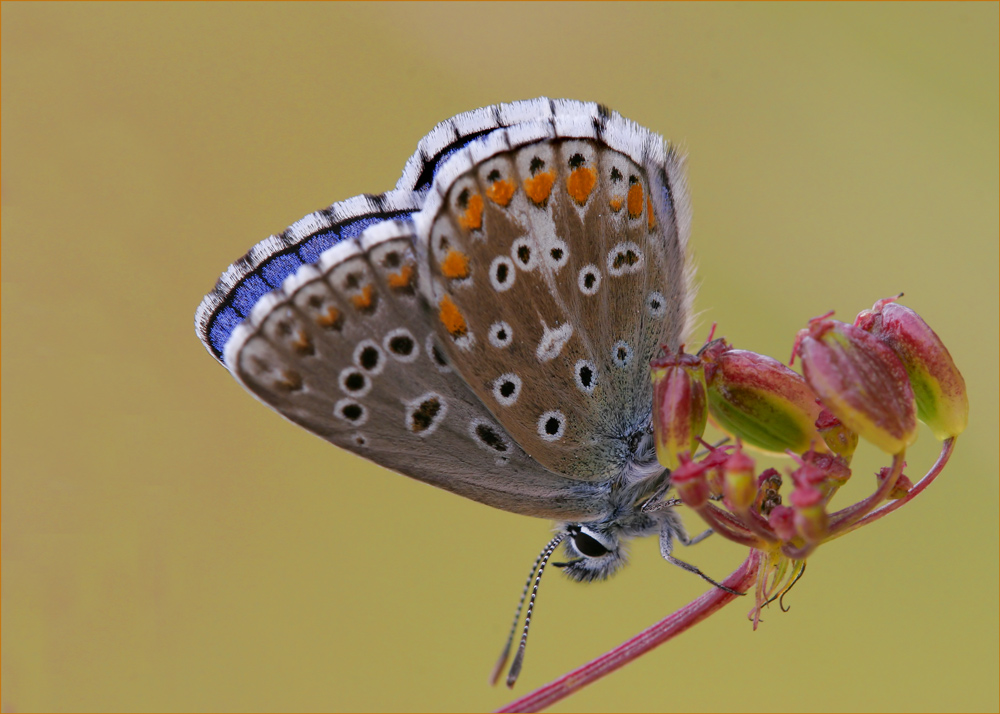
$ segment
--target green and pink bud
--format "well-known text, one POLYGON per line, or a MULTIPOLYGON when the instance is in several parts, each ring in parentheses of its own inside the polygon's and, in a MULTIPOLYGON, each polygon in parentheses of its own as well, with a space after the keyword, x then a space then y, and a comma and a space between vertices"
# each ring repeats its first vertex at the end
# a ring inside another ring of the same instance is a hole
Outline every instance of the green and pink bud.
POLYGON ((816 396, 801 376, 771 357, 744 350, 732 349, 721 339, 707 345, 699 354, 704 363, 710 416, 720 428, 750 445, 765 451, 776 453, 792 452, 802 453, 818 444, 824 443, 815 425, 821 411, 816 396))
POLYGON ((854 324, 875 336, 891 348, 901 361, 907 373, 916 401, 917 417, 931 428, 937 438, 943 440, 959 435, 967 427, 969 406, 965 382, 947 349, 938 336, 915 311, 894 302, 897 298, 888 298, 876 302, 872 309, 860 312, 854 324))
POLYGON ((789 500, 794 512, 794 523, 796 532, 810 545, 822 542, 828 532, 829 520, 825 507, 826 498, 823 492, 817 487, 804 483, 798 483, 790 495, 789 500))
POLYGON ((739 445, 736 450, 730 455, 723 467, 723 493, 726 506, 734 512, 740 514, 747 513, 755 502, 758 492, 754 461, 742 451, 739 445))
POLYGON ((683 459, 689 459, 696 450, 707 423, 707 399, 703 364, 698 358, 678 350, 677 354, 667 354, 651 363, 651 370, 653 386, 653 415, 655 442, 658 460, 665 467, 673 470, 679 467, 683 459))
POLYGON ((890 454, 900 453, 916 439, 916 411, 913 392, 906 370, 894 351, 875 336, 858 327, 824 317, 811 320, 808 328, 801 330, 797 338, 795 351, 802 359, 805 380, 822 402, 846 427, 890 454))

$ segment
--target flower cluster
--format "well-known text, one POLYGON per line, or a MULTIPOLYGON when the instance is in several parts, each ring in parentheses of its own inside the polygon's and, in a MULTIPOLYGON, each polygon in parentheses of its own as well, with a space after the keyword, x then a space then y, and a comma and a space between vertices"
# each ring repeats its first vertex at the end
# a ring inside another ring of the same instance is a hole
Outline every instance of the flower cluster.
POLYGON ((802 361, 802 376, 773 358, 731 347, 722 339, 708 342, 696 355, 669 353, 652 364, 657 455, 664 466, 672 470, 671 481, 681 501, 698 513, 717 534, 762 552, 756 583, 755 626, 762 607, 783 595, 803 573, 806 559, 819 545, 878 518, 913 497, 941 471, 967 422, 968 404, 964 381, 943 343, 918 314, 888 298, 859 314, 853 325, 830 319, 833 313, 814 319, 798 334, 793 351, 802 361), (830 500, 852 475, 850 463, 860 437, 892 456, 892 463, 879 471, 872 495, 838 511, 830 511, 830 500), (906 448, 917 438, 917 420, 923 421, 944 444, 940 459, 916 487, 903 473, 906 448), (783 475, 773 468, 759 473, 742 445, 790 456, 796 465, 783 475), (735 444, 712 448, 700 440, 709 419, 736 439, 735 444), (708 448, 706 456, 695 455, 702 444, 708 448))

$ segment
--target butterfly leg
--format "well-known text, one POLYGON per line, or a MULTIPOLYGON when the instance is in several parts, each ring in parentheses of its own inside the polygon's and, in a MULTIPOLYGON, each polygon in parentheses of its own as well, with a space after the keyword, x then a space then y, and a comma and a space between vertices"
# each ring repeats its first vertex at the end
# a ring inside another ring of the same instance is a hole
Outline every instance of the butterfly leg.
POLYGON ((661 525, 660 538, 660 545, 661 555, 667 562, 693 573, 722 590, 737 595, 744 595, 717 582, 693 565, 672 556, 675 536, 683 545, 692 545, 701 541, 710 535, 712 531, 708 530, 692 538, 687 533, 678 515, 672 511, 667 511, 661 525))

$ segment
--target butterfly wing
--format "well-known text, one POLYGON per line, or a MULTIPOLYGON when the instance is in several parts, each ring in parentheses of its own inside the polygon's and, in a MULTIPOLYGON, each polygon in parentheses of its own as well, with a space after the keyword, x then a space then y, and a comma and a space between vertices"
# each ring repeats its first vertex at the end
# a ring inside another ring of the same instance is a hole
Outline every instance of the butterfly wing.
POLYGON ((433 183, 422 211, 414 217, 419 232, 424 286, 437 315, 436 328, 452 364, 513 439, 546 468, 578 479, 602 481, 622 473, 633 454, 636 436, 648 432, 651 416, 651 389, 648 364, 664 344, 676 349, 690 321, 692 292, 686 248, 690 214, 680 158, 659 137, 605 109, 577 102, 554 102, 549 119, 523 122, 481 134, 435 166, 433 183))
POLYGON ((395 191, 384 196, 354 198, 302 220, 280 236, 266 240, 228 270, 198 311, 198 332, 207 348, 222 359, 236 379, 265 404, 318 436, 384 466, 433 485, 504 510, 562 520, 587 519, 600 509, 602 488, 557 476, 538 465, 509 437, 449 364, 437 342, 424 299, 418 290, 413 223, 407 218, 420 203, 419 195, 395 191), (339 240, 320 255, 305 255, 308 247, 336 232, 339 240), (276 266, 293 264, 294 270, 280 281, 276 266))

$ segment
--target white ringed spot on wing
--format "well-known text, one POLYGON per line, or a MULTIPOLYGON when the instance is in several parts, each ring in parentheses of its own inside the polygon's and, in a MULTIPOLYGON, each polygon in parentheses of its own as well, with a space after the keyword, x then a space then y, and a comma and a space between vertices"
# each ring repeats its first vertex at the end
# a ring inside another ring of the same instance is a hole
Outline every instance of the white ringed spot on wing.
POLYGON ((663 294, 658 291, 653 291, 647 296, 646 303, 647 310, 650 316, 654 318, 662 318, 666 313, 667 302, 663 294))
POLYGON ((398 328, 388 332, 383 341, 383 346, 386 352, 400 362, 407 363, 413 362, 419 355, 419 347, 411 332, 405 328, 398 328))
POLYGON ((578 288, 584 295, 591 296, 597 293, 601 283, 602 277, 601 273, 597 266, 592 264, 588 264, 579 270, 578 279, 578 288))
POLYGON ((588 394, 593 393, 597 379, 597 371, 593 362, 581 359, 577 361, 574 367, 574 379, 577 386, 582 391, 588 394))
POLYGON ((354 397, 359 398, 367 395, 372 386, 372 381, 363 371, 352 365, 341 370, 338 379, 338 383, 342 391, 354 397))
POLYGON ((612 346, 611 354, 614 364, 620 368, 625 368, 631 363, 633 355, 632 349, 626 341, 620 340, 612 346))
POLYGON ((492 389, 494 396, 498 403, 504 406, 511 406, 517 401, 522 387, 522 381, 517 374, 510 372, 500 376, 494 381, 492 389))
POLYGON ((405 402, 405 425, 408 431, 422 437, 428 436, 434 432, 443 420, 447 412, 447 403, 441 395, 433 392, 428 392, 412 400, 405 402))
POLYGON ((565 266, 569 259, 569 250, 565 242, 557 239, 549 243, 544 249, 543 258, 546 264, 552 272, 558 272, 558 270, 565 266))
POLYGON ((452 368, 448 362, 444 352, 437 342, 433 333, 430 333, 425 340, 425 352, 430 360, 438 371, 443 374, 447 374, 452 372, 452 368))
POLYGON ((560 411, 554 410, 543 413, 539 418, 537 424, 537 433, 543 440, 551 442, 561 439, 565 433, 566 421, 566 416, 560 411))
POLYGON ((488 421, 480 419, 474 419, 470 422, 469 435, 476 444, 498 457, 498 463, 507 463, 513 445, 500 427, 488 421))
POLYGON ((513 262, 508 256, 498 256, 492 261, 489 271, 491 285, 498 292, 502 292, 509 289, 513 286, 515 279, 515 267, 513 262))
POLYGON ((381 347, 373 340, 367 339, 358 343, 353 354, 353 360, 356 365, 365 371, 370 375, 374 376, 380 374, 385 366, 385 357, 381 347))
POLYGON ((523 237, 514 241, 511 248, 511 257, 520 270, 531 271, 536 267, 538 262, 535 247, 530 239, 523 237))
POLYGON ((500 349, 508 347, 511 343, 513 338, 513 331, 509 324, 503 321, 497 321, 492 324, 489 329, 489 341, 492 346, 500 349))
POLYGON ((368 416, 368 409, 354 399, 340 399, 334 406, 334 414, 339 418, 355 426, 360 426, 367 422, 368 416))
POLYGON ((607 258, 607 265, 608 271, 612 276, 616 277, 641 271, 644 266, 644 256, 638 245, 633 242, 621 242, 613 247, 609 252, 607 258))

